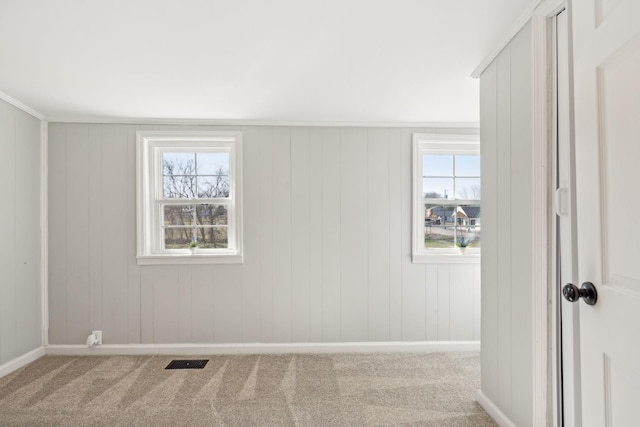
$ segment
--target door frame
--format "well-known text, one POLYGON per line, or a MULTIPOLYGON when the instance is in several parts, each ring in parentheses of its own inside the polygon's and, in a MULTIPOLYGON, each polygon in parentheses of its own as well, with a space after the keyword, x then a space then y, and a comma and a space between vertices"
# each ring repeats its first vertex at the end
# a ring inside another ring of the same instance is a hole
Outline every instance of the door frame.
MULTIPOLYGON (((572 426, 581 425, 581 418, 579 316, 579 307, 574 304, 567 304, 560 295, 561 279, 574 284, 577 280, 577 259, 576 224, 575 151, 573 126, 573 104, 571 34, 570 11, 565 8, 565 41, 567 45, 567 51, 563 52, 567 76, 564 89, 569 99, 560 100, 559 95, 558 69, 559 65, 557 43, 553 43, 552 83, 551 100, 554 109, 551 117, 552 169, 552 187, 563 186, 553 198, 554 202, 550 213, 552 234, 551 241, 552 254, 549 293, 551 303, 550 330, 550 400, 552 404, 550 424, 556 426, 572 426), (559 107, 563 102, 566 113, 566 123, 562 132, 559 127, 559 107), (562 257, 557 253, 562 245, 565 258, 561 260, 566 277, 561 277, 558 262, 562 257), (563 132, 566 136, 566 140, 560 142, 559 135, 563 132), (565 228, 562 233, 557 229, 561 221, 565 228), (559 160, 559 151, 564 151, 564 160, 559 160), (561 234, 569 240, 560 244, 561 234), (560 377, 563 388, 558 383, 560 377)), ((552 42, 558 40, 557 27, 557 19, 553 19, 552 42)))
POLYGON ((555 190, 553 164, 553 148, 555 144, 555 121, 556 107, 552 96, 555 84, 553 70, 555 50, 553 28, 556 15, 565 8, 569 14, 569 34, 570 32, 570 0, 544 0, 534 10, 531 17, 533 32, 533 197, 534 208, 533 217, 534 222, 533 235, 533 344, 533 425, 557 425, 554 415, 558 409, 554 391, 557 386, 555 375, 554 356, 557 349, 553 341, 555 334, 550 333, 559 325, 550 303, 555 282, 551 276, 553 270, 550 266, 555 252, 551 250, 549 244, 553 243, 552 232, 554 228, 551 219, 555 190))

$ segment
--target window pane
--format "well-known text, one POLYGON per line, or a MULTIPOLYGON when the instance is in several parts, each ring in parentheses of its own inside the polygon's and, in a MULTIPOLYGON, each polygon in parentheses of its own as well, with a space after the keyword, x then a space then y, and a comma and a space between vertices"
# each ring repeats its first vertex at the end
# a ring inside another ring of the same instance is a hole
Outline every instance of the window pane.
POLYGON ((216 175, 218 176, 197 176, 197 196, 200 198, 216 198, 229 197, 230 190, 229 176, 216 175))
POLYGON ((165 152, 163 155, 163 198, 193 198, 195 194, 195 153, 173 152, 165 152))
POLYGON ((438 177, 447 176, 453 176, 453 155, 423 155, 423 176, 434 176, 438 177))
POLYGON ((164 213, 163 224, 167 226, 193 225, 193 215, 194 205, 163 205, 163 215, 164 213))
POLYGON ((195 176, 170 175, 163 178, 163 198, 195 198, 195 176))
POLYGON ((198 243, 198 247, 203 248, 228 248, 228 238, 227 227, 223 226, 224 227, 198 227, 196 230, 198 243))
POLYGON ((195 174, 195 153, 173 152, 165 152, 163 155, 163 175, 167 176, 170 175, 188 175, 195 174))
POLYGON ((425 205, 424 234, 424 238, 425 248, 450 248, 454 247, 454 237, 456 206, 433 206, 425 205))
POLYGON ((229 152, 206 152, 204 153, 197 153, 197 175, 229 175, 229 152))
POLYGON ((423 178, 423 194, 425 198, 434 198, 441 199, 452 198, 454 193, 453 190, 453 178, 423 178))
POLYGON ((177 228, 164 228, 164 239, 165 249, 179 249, 188 248, 192 238, 193 232, 193 228, 181 227, 177 228))
POLYGON ((455 176, 480 177, 480 155, 455 155, 455 176))
POLYGON ((481 193, 480 178, 455 178, 456 193, 455 197, 460 199, 475 200, 481 200, 481 193))
POLYGON ((197 222, 198 225, 228 225, 228 212, 226 206, 220 205, 203 204, 196 206, 197 222))

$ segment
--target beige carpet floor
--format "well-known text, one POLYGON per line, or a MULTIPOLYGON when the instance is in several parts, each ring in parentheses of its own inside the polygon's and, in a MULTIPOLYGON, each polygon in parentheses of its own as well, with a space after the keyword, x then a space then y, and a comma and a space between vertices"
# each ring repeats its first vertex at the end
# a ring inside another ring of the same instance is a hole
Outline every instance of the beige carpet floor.
POLYGON ((0 426, 352 426, 459 426, 480 427, 496 425, 475 401, 474 394, 479 387, 479 353, 390 354, 272 355, 196 356, 190 358, 210 360, 203 370, 164 370, 171 359, 188 359, 182 356, 138 356, 84 357, 46 356, 0 379, 0 426))

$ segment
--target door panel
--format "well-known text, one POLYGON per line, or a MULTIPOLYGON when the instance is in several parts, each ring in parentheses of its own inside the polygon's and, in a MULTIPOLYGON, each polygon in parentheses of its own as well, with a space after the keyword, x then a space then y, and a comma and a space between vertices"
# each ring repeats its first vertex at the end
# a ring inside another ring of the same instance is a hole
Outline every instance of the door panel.
POLYGON ((605 412, 606 426, 622 426, 631 424, 624 424, 625 420, 629 420, 628 416, 636 412, 638 393, 638 384, 640 384, 640 376, 637 370, 633 365, 628 366, 605 353, 604 358, 604 377, 605 399, 605 412))
POLYGON ((601 224, 603 232, 603 264, 604 286, 620 286, 640 293, 640 272, 635 261, 640 259, 640 240, 632 240, 632 236, 640 236, 640 222, 634 219, 632 212, 640 212, 640 203, 637 170, 640 159, 640 145, 637 138, 640 132, 640 65, 640 38, 616 52, 598 68, 598 115, 601 128, 599 141, 600 149, 601 192, 603 204, 601 224))
POLYGON ((604 21, 608 17, 610 13, 621 0, 596 0, 596 22, 598 25, 604 21))
POLYGON ((640 82, 640 3, 636 0, 612 1, 573 1, 573 22, 575 141, 576 162, 578 269, 579 282, 592 281, 598 289, 598 303, 592 307, 580 302, 580 346, 582 419, 583 426, 637 426, 637 406, 640 401, 640 370, 637 363, 640 358, 640 225, 635 217, 640 207, 640 82))

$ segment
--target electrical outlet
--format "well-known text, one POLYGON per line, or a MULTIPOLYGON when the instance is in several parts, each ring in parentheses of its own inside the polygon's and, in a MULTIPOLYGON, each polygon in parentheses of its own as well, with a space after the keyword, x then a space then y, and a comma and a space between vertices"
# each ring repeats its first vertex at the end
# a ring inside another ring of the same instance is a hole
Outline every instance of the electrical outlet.
POLYGON ((102 345, 103 341, 102 340, 102 331, 100 330, 96 331, 92 331, 92 333, 96 336, 97 340, 97 345, 102 345))

